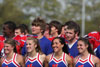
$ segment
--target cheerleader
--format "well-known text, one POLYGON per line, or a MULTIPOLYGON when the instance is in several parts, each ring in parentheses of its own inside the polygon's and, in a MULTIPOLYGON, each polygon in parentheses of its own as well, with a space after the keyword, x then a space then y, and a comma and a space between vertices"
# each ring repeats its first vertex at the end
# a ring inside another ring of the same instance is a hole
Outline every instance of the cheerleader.
POLYGON ((65 43, 65 42, 64 38, 60 37, 55 37, 52 42, 53 53, 48 55, 45 60, 45 67, 72 67, 73 65, 72 59, 68 54, 68 50, 66 49, 68 49, 65 43))
POLYGON ((45 58, 45 54, 42 53, 40 47, 38 40, 38 39, 32 37, 28 37, 26 41, 27 55, 26 53, 25 66, 28 67, 43 67, 43 63, 45 58))
POLYGON ((100 61, 94 54, 90 44, 88 40, 89 39, 83 38, 79 38, 77 47, 79 52, 79 54, 76 58, 75 56, 74 63, 75 63, 75 67, 100 67, 100 61))
POLYGON ((23 57, 23 56, 20 55, 15 52, 17 52, 16 49, 16 41, 10 38, 4 41, 4 52, 5 56, 1 57, 1 66, 4 67, 24 67, 25 65, 24 61, 25 61, 23 57))

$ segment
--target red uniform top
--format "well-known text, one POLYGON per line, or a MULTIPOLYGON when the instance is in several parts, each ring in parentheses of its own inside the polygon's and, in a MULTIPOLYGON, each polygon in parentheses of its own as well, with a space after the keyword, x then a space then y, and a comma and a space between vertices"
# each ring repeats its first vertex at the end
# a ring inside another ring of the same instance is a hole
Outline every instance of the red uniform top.
POLYGON ((93 45, 93 49, 97 48, 100 44, 100 32, 98 32, 94 31, 96 32, 91 32, 88 34, 89 40, 89 42, 93 45))
MULTIPOLYGON (((21 36, 18 35, 18 36, 12 38, 17 41, 16 50, 17 48, 17 53, 19 53, 20 55, 21 51, 21 47, 25 46, 24 45, 24 41, 22 39, 21 41, 21 36)), ((2 35, 0 35, 0 53, 1 51, 4 46, 4 40, 6 40, 6 38, 2 35)))

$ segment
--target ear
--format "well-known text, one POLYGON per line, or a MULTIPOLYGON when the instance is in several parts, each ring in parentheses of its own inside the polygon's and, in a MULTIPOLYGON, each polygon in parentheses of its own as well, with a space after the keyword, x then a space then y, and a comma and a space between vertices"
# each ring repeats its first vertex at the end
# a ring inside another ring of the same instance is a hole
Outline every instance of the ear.
POLYGON ((75 36, 77 37, 78 36, 78 32, 76 32, 75 36))
POLYGON ((63 43, 61 47, 62 47, 63 49, 64 45, 63 43))
POLYGON ((25 33, 22 33, 22 35, 25 35, 25 33))
POLYGON ((87 43, 86 45, 87 49, 89 47, 87 43))
POLYGON ((37 44, 34 44, 35 49, 37 46, 37 44))
POLYGON ((13 45, 11 49, 14 49, 14 47, 13 45))
POLYGON ((43 30, 39 30, 42 32, 43 32, 43 30))

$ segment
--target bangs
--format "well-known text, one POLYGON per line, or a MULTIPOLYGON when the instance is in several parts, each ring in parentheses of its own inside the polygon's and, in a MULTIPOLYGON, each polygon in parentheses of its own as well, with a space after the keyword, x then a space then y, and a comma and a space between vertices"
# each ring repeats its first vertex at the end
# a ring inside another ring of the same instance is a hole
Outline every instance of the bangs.
POLYGON ((32 26, 40 26, 40 23, 36 22, 37 23, 32 23, 32 26))

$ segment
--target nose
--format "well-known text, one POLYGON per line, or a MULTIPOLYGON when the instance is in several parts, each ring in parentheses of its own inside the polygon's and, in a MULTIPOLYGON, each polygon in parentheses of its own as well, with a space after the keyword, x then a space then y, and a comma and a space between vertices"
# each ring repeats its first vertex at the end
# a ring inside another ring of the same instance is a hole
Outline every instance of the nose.
POLYGON ((69 33, 67 32, 64 33, 66 34, 64 35, 69 36, 69 33))
POLYGON ((77 48, 80 48, 80 46, 77 46, 77 48))
POLYGON ((29 47, 28 43, 26 46, 27 47, 29 47))
POLYGON ((8 48, 4 46, 4 49, 6 49, 8 48))
POLYGON ((52 47, 55 47, 56 45, 57 44, 52 44, 52 47))

